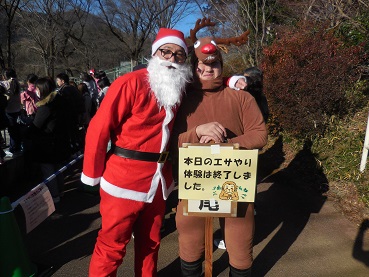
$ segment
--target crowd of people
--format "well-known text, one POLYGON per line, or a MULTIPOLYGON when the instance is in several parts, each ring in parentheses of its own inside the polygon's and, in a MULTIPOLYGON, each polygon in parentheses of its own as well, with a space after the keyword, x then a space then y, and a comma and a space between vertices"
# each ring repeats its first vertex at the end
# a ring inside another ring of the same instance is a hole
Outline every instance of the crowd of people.
MULTIPOLYGON (((0 130, 7 129, 9 136, 9 148, 7 152, 3 151, 8 147, 2 134, 0 138, 2 145, 0 155, 0 165, 4 164, 6 155, 11 156, 23 155, 28 168, 36 168, 40 170, 40 174, 44 180, 54 173, 75 153, 84 151, 84 141, 87 128, 91 119, 101 103, 110 84, 105 72, 99 71, 96 78, 94 72, 83 74, 84 78, 78 84, 71 82, 69 76, 65 73, 58 74, 55 80, 49 77, 39 77, 34 74, 29 74, 22 86, 14 69, 4 69, 0 83, 0 130), (104 79, 104 87, 99 87, 97 83, 104 79)), ((64 183, 62 173, 50 181, 47 184, 55 203, 59 202, 63 192, 64 183)))
MULTIPOLYGON (((8 99, 4 112, 11 141, 9 151, 13 153, 21 150, 39 164, 44 177, 52 174, 73 151, 84 149, 84 159, 81 180, 86 185, 100 185, 100 210, 102 222, 90 264, 89 276, 116 276, 119 265, 123 262, 127 246, 134 232, 135 254, 135 276, 156 276, 158 254, 166 200, 175 185, 172 168, 175 164, 175 151, 183 142, 196 143, 239 143, 242 149, 261 149, 267 142, 266 121, 269 113, 265 97, 262 93, 262 72, 256 68, 246 70, 241 76, 223 77, 223 58, 212 38, 202 38, 195 42, 190 64, 186 62, 189 52, 183 33, 177 30, 161 28, 152 45, 152 56, 147 66, 120 77, 111 84, 104 73, 92 70, 81 74, 79 84, 70 81, 67 74, 61 73, 56 76, 56 83, 52 78, 29 75, 27 79, 27 88, 23 93, 14 70, 5 73, 0 92, 8 99), (171 161, 167 160, 167 150, 172 152, 171 161), (19 128, 21 117, 24 122, 25 128, 19 128), (248 87, 253 93, 245 92, 248 87), (107 153, 109 142, 111 146, 107 153)), ((236 218, 225 218, 224 237, 229 255, 230 276, 251 276, 252 261, 252 242, 254 234, 254 203, 239 203, 240 216, 236 218)), ((204 218, 183 215, 182 201, 178 201, 176 221, 179 236, 179 252, 182 276, 201 276, 204 245, 204 218)), ((60 201, 63 189, 62 176, 47 184, 55 202, 60 201)))

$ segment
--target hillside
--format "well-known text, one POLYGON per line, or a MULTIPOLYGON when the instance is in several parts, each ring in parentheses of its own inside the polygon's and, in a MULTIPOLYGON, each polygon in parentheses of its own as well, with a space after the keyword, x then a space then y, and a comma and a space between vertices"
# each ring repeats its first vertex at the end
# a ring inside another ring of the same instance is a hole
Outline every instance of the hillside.
POLYGON ((359 224, 365 219, 369 219, 369 166, 368 162, 365 171, 361 174, 359 170, 367 121, 369 106, 366 106, 362 111, 355 114, 352 118, 341 122, 332 130, 325 137, 311 143, 302 144, 284 134, 278 137, 269 137, 269 143, 261 153, 259 160, 259 176, 261 180, 268 181, 282 180, 289 186, 297 186, 305 192, 307 197, 312 194, 320 194, 325 196, 330 200, 335 202, 337 208, 351 221, 359 224))

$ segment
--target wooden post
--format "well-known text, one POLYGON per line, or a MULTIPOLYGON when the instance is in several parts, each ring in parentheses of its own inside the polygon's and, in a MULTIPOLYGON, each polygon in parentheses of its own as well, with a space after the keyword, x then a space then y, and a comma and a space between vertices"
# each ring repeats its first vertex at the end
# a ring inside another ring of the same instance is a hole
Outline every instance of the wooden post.
POLYGON ((212 270, 213 250, 213 217, 206 217, 205 220, 205 277, 212 277, 212 270))

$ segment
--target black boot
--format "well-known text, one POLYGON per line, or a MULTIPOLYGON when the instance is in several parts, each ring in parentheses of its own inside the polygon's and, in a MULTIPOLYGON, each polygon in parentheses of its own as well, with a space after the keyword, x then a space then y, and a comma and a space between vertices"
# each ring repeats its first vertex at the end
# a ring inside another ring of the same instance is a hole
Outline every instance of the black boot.
POLYGON ((181 259, 180 260, 182 277, 200 277, 202 273, 202 259, 192 262, 187 262, 181 259))
POLYGON ((241 270, 242 269, 237 269, 230 265, 229 266, 230 270, 229 273, 229 277, 251 277, 251 267, 247 269, 241 270))

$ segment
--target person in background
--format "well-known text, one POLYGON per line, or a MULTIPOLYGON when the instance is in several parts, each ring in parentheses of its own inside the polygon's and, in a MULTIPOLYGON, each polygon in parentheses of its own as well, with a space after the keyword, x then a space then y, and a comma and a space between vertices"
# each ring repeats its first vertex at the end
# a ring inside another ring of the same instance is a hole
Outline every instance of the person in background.
POLYGON ((62 96, 68 101, 68 105, 71 109, 72 121, 69 130, 73 152, 77 152, 80 151, 82 146, 79 143, 78 135, 79 133, 79 127, 78 125, 79 119, 83 113, 84 109, 83 97, 82 97, 77 88, 69 84, 69 76, 65 73, 59 73, 56 77, 56 82, 58 86, 58 93, 62 96))
POLYGON ((87 87, 85 83, 79 83, 77 87, 83 99, 84 109, 83 113, 80 115, 79 120, 79 132, 78 141, 82 148, 81 151, 84 151, 85 142, 85 138, 87 129, 92 117, 96 111, 92 112, 93 105, 91 97, 87 87))
POLYGON ((81 98, 76 86, 75 85, 71 85, 70 82, 69 76, 65 73, 59 73, 56 77, 57 90, 59 94, 66 98, 67 102, 68 100, 72 106, 75 106, 73 112, 78 113, 79 105, 81 105, 81 98))
MULTIPOLYGON (((40 97, 40 101, 36 103, 37 109, 34 120, 27 130, 26 137, 32 141, 31 153, 32 161, 40 166, 43 178, 45 179, 58 171, 62 166, 71 156, 71 150, 69 133, 69 129, 72 119, 70 102, 56 91, 56 84, 51 78, 43 77, 36 80, 36 88, 37 92, 40 97)), ((46 184, 48 187, 55 203, 59 202, 64 190, 64 178, 62 172, 46 184)))
POLYGON ((85 83, 80 83, 77 87, 79 91, 83 98, 84 108, 84 112, 81 114, 79 122, 80 126, 83 126, 86 131, 91 119, 91 116, 92 100, 87 87, 85 83))
MULTIPOLYGON (((225 88, 222 75, 223 69, 222 55, 211 38, 201 38, 195 44, 195 52, 191 57, 191 63, 193 70, 194 81, 188 89, 178 112, 173 133, 172 145, 173 153, 184 143, 207 143, 211 142, 220 143, 224 142, 231 143, 239 143, 241 149, 261 149, 267 142, 267 130, 262 115, 254 98, 248 93, 241 90, 233 91, 229 88, 225 88), (211 51, 201 51, 204 49, 214 49, 211 51)), ((254 226, 254 203, 239 202, 237 210, 242 216, 235 218, 229 217, 224 219, 224 232, 229 258, 230 276, 251 276, 254 226)), ((178 234, 181 269, 182 276, 202 276, 202 259, 205 246, 205 217, 183 215, 184 207, 184 202, 180 200, 177 207, 176 220, 178 234)))
POLYGON ((80 77, 83 83, 85 83, 90 93, 92 100, 96 101, 98 97, 98 87, 95 80, 92 76, 85 72, 83 72, 80 77))
POLYGON ((97 82, 99 80, 106 77, 107 78, 108 78, 106 72, 102 70, 99 70, 98 72, 94 74, 94 77, 97 82))
POLYGON ((69 82, 70 87, 71 86, 73 86, 77 88, 77 83, 75 81, 71 80, 69 82))
POLYGON ((81 75, 82 82, 85 83, 89 91, 92 101, 92 116, 94 115, 96 111, 99 106, 98 98, 99 94, 99 90, 96 81, 93 76, 85 72, 84 71, 81 75))
MULTIPOLYGON (((7 147, 6 142, 6 141, 3 136, 1 132, 0 133, 0 147, 3 149, 7 147)), ((8 124, 7 124, 3 126, 6 126, 4 127, 3 128, 1 124, 0 128, 0 132, 1 131, 7 128, 8 124)), ((6 97, 5 95, 6 103, 7 101, 6 97)), ((5 113, 5 107, 4 109, 4 115, 5 113)), ((7 123, 7 120, 6 121, 7 123)))
MULTIPOLYGON (((4 140, 3 144, 4 143, 5 145, 5 141, 3 138, 1 134, 1 131, 5 129, 8 125, 8 121, 5 110, 7 105, 6 88, 0 85, 0 135, 2 140, 4 140)), ((3 147, 0 147, 0 165, 4 164, 5 162, 4 158, 6 155, 5 150, 4 152, 3 147)))
POLYGON ((21 143, 22 139, 21 138, 20 127, 18 123, 18 117, 20 116, 21 106, 21 100, 20 98, 21 88, 20 84, 17 79, 17 75, 15 70, 11 68, 4 69, 3 75, 5 80, 0 82, 5 88, 8 101, 6 109, 6 114, 9 122, 8 129, 10 140, 9 152, 13 154, 17 154, 21 152, 22 148, 21 143))
POLYGON ((35 84, 38 78, 38 76, 34 74, 29 74, 27 77, 27 89, 23 92, 21 94, 21 103, 26 113, 29 118, 29 124, 33 119, 37 109, 36 104, 39 100, 39 97, 37 96, 35 84))
POLYGON ((147 67, 147 64, 139 64, 135 66, 134 66, 132 70, 133 71, 139 70, 147 67))
POLYGON ((110 85, 110 82, 108 78, 106 77, 102 77, 104 78, 99 79, 97 83, 100 89, 101 89, 99 93, 98 100, 100 106, 102 101, 103 100, 110 85))
POLYGON ((263 115, 264 121, 267 123, 269 115, 269 110, 268 103, 266 97, 263 92, 263 71, 256 67, 249 67, 251 68, 247 68, 244 72, 244 77, 245 75, 247 85, 245 89, 254 97, 263 115))
POLYGON ((22 141, 22 147, 24 156, 27 161, 29 157, 29 153, 31 146, 28 141, 25 137, 25 133, 32 122, 34 118, 37 108, 36 104, 39 100, 36 90, 35 83, 39 77, 34 74, 29 74, 26 81, 27 85, 27 89, 24 90, 21 94, 21 100, 22 108, 18 120, 22 141))
POLYGON ((95 75, 95 69, 93 68, 89 70, 89 73, 91 77, 96 78, 94 77, 95 75))
POLYGON ((97 82, 99 78, 97 77, 95 73, 97 71, 93 68, 89 70, 89 74, 91 78, 95 81, 98 91, 99 92, 100 92, 100 88, 98 87, 97 82))
POLYGON ((158 253, 161 239, 160 232, 165 210, 165 201, 174 186, 171 167, 167 160, 166 151, 176 112, 186 85, 190 80, 191 73, 189 67, 185 62, 188 52, 183 33, 177 30, 161 28, 152 46, 152 56, 147 69, 128 73, 120 77, 112 83, 96 114, 92 119, 87 130, 83 169, 81 177, 82 182, 88 185, 100 185, 100 211, 102 218, 102 224, 91 260, 89 272, 89 277, 116 276, 118 267, 122 262, 126 252, 126 248, 134 231, 135 257, 135 276, 156 276, 158 253), (106 153, 109 140, 112 144, 111 150, 106 153))
POLYGON ((98 82, 101 78, 106 77, 106 76, 105 72, 101 70, 100 71, 96 71, 93 67, 93 69, 90 69, 89 73, 93 80, 95 81, 98 93, 99 95, 101 90, 102 89, 98 86, 98 82))

